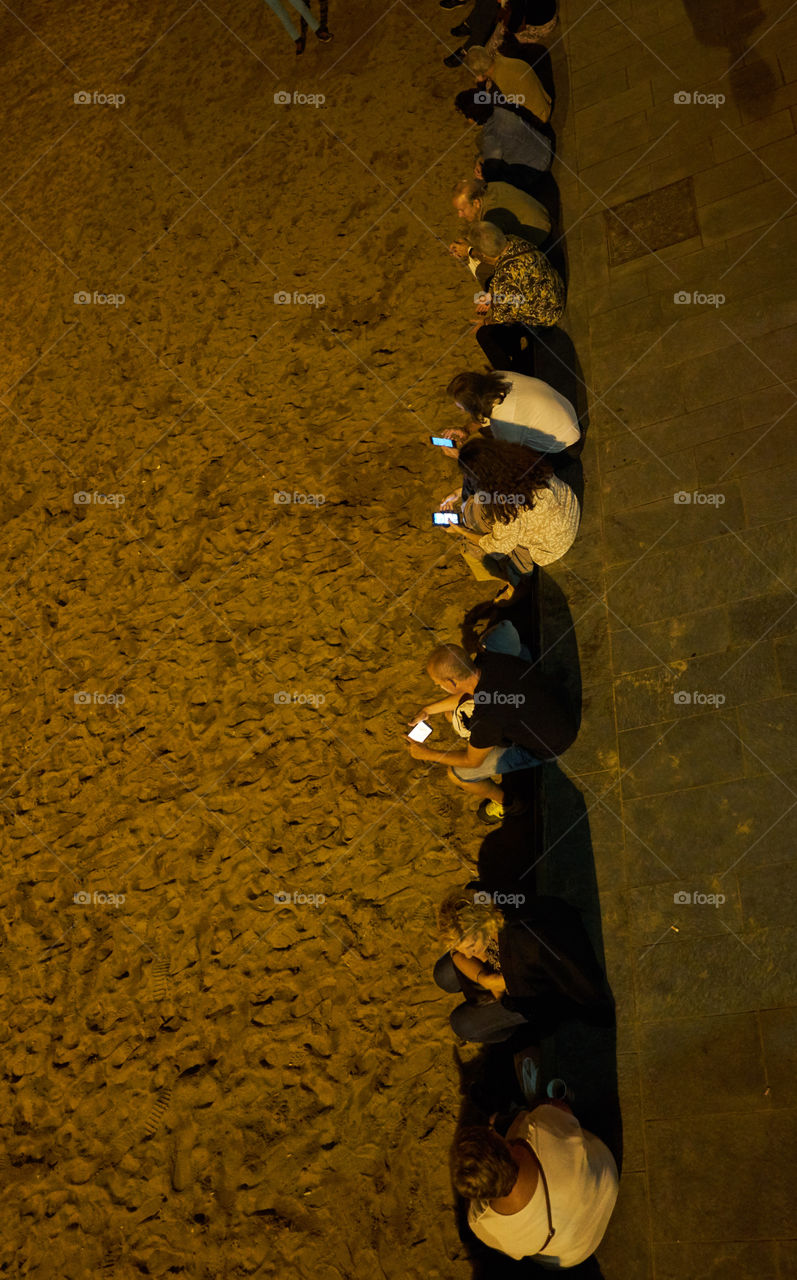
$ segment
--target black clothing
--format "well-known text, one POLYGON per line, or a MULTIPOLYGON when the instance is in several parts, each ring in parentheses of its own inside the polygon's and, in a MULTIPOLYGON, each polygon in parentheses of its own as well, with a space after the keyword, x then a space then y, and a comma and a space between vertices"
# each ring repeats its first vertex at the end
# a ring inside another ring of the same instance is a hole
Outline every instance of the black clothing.
POLYGON ((537 666, 517 657, 505 654, 485 652, 477 656, 479 679, 473 695, 474 711, 470 717, 462 716, 470 732, 470 743, 476 748, 517 745, 525 747, 539 759, 551 759, 561 754, 572 744, 577 734, 575 720, 567 707, 553 692, 537 666))

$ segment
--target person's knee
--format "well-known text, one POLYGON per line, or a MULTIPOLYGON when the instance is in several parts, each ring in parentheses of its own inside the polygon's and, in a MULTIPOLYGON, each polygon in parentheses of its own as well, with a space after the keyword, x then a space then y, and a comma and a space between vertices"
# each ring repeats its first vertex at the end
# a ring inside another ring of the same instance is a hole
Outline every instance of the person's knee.
POLYGON ((452 767, 448 767, 447 771, 447 775, 450 781, 455 785, 466 790, 470 788, 471 784, 458 776, 452 767))
POLYGON ((452 1030, 460 1039, 477 1043, 481 1038, 478 1033, 478 1025, 477 1009, 467 1003, 463 1003, 456 1007, 450 1015, 449 1021, 452 1030))
POLYGON ((456 968, 449 952, 439 958, 434 967, 433 974, 435 983, 443 990, 452 994, 460 993, 461 989, 456 968))

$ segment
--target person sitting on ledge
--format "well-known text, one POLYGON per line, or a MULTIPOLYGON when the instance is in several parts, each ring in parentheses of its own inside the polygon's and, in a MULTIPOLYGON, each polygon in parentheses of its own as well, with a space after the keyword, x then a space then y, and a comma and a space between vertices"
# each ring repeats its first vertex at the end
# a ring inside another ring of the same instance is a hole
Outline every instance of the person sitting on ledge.
POLYGON ((543 86, 533 68, 521 58, 510 57, 498 52, 492 55, 482 46, 474 45, 468 51, 464 61, 479 83, 479 88, 491 93, 495 88, 500 92, 497 102, 530 117, 533 125, 546 124, 550 118, 552 109, 552 99, 543 86))
POLYGON ((465 118, 482 126, 480 150, 475 177, 489 183, 503 182, 528 192, 532 190, 542 174, 550 168, 552 160, 552 148, 549 138, 503 105, 494 105, 491 95, 478 88, 461 91, 455 98, 455 106, 465 118))
POLYGON ((565 288, 561 278, 542 251, 516 236, 508 237, 489 221, 471 223, 468 230, 472 261, 476 263, 476 274, 480 281, 489 276, 489 295, 485 294, 477 304, 478 327, 476 337, 489 363, 495 368, 534 375, 533 329, 556 326, 565 309, 565 288))
POLYGON ((488 370, 484 373, 465 371, 455 375, 446 390, 457 406, 472 419, 464 428, 447 429, 441 433, 460 447, 469 436, 480 429, 497 440, 522 445, 542 453, 558 453, 577 444, 581 437, 576 412, 572 404, 551 386, 540 379, 508 371, 488 370))
POLYGON ((503 786, 493 781, 495 777, 534 767, 563 753, 575 739, 578 727, 559 693, 555 692, 521 645, 516 628, 506 619, 484 637, 485 650, 472 660, 459 645, 440 645, 433 650, 427 662, 427 674, 447 696, 426 706, 412 719, 411 726, 432 715, 448 714, 465 744, 457 749, 440 750, 412 741, 408 744, 412 758, 447 765, 450 782, 482 798, 477 816, 489 826, 503 821, 506 816, 517 816, 526 810, 521 799, 506 804, 503 786))
MULTIPOLYGON (((547 210, 538 200, 506 182, 485 183, 476 179, 462 179, 456 183, 452 191, 452 203, 457 215, 466 225, 464 230, 469 233, 472 228, 483 222, 501 230, 506 235, 519 237, 530 245, 541 245, 550 235, 551 223, 547 210)), ((468 245, 464 236, 449 246, 452 256, 462 259, 468 258, 468 245)))
POLYGON ((514 591, 523 578, 530 578, 536 566, 553 563, 565 554, 575 541, 580 521, 580 505, 574 492, 566 482, 554 474, 549 459, 521 445, 506 443, 475 434, 459 450, 457 461, 464 478, 461 495, 448 495, 441 508, 451 510, 458 500, 462 503, 462 523, 448 526, 447 532, 461 539, 466 560, 475 553, 488 574, 510 584, 495 597, 495 603, 506 605, 512 602, 514 591))
POLYGON ((597 1249, 605 1233, 618 1196, 619 1178, 616 1163, 608 1147, 595 1135, 583 1129, 566 1101, 557 1099, 518 1113, 504 1139, 491 1126, 462 1127, 454 1141, 451 1159, 452 1179, 456 1192, 469 1201, 468 1224, 481 1242, 515 1259, 532 1258, 541 1266, 553 1269, 569 1269, 587 1260, 597 1249))
POLYGON ((565 1021, 576 1019, 596 1025, 612 1026, 615 1004, 578 910, 560 898, 488 893, 471 887, 449 891, 438 909, 438 927, 447 951, 435 964, 434 980, 445 992, 466 996, 448 1018, 455 1034, 468 1042, 495 1043, 508 1039, 522 1026, 536 1045, 565 1021), (507 902, 511 915, 501 909, 500 902, 507 902))

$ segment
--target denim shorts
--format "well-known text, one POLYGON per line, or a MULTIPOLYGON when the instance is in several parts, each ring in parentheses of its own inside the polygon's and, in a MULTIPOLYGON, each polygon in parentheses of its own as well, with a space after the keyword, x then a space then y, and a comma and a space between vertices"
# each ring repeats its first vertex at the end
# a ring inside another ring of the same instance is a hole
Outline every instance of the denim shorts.
POLYGON ((543 762, 524 747, 513 745, 505 748, 495 747, 491 749, 480 765, 471 768, 465 767, 452 767, 452 772, 460 781, 471 781, 487 779, 495 775, 501 775, 524 769, 535 767, 543 762))

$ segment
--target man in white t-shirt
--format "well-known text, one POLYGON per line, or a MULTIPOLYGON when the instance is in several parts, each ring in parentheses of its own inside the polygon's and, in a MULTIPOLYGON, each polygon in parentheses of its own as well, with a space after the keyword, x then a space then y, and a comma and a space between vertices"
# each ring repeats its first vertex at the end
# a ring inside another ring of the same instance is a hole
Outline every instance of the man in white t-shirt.
POLYGON ((510 443, 520 444, 540 452, 560 452, 577 444, 581 437, 576 410, 570 402, 550 385, 535 377, 515 372, 491 370, 484 374, 467 371, 455 375, 446 390, 459 408, 470 416, 471 421, 466 428, 445 429, 441 434, 460 447, 473 432, 488 426, 493 437, 510 443))
POLYGON ((468 1221, 473 1232, 483 1243, 516 1259, 531 1257, 541 1266, 562 1269, 578 1265, 594 1253, 605 1233, 618 1194, 619 1176, 610 1150, 594 1135, 582 1129, 567 1102, 549 1102, 518 1114, 504 1139, 491 1127, 461 1129, 452 1152, 452 1170, 455 1189, 470 1201, 468 1221))

